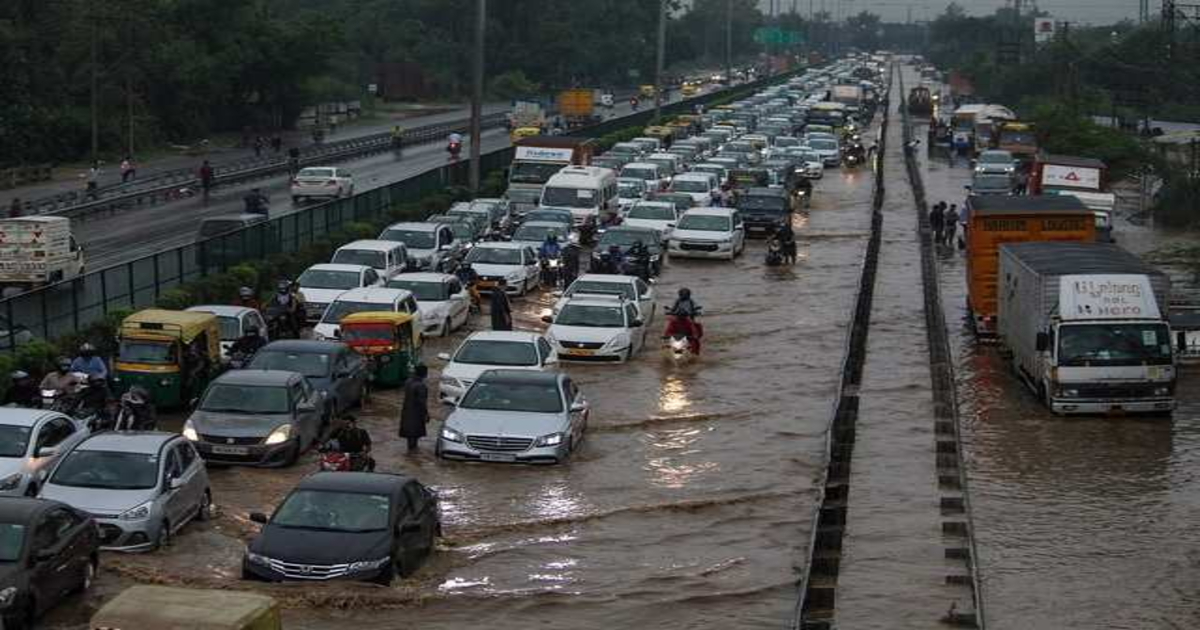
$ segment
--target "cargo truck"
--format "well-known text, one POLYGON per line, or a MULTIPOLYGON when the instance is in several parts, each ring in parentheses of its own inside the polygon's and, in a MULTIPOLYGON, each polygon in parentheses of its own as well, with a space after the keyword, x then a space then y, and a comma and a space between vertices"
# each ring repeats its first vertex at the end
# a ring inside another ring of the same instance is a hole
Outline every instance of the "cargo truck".
POLYGON ((599 121, 599 117, 595 113, 595 90, 578 88, 564 90, 559 93, 557 99, 558 114, 568 128, 576 127, 591 124, 599 121))
POLYGON ((83 251, 71 233, 70 219, 59 216, 30 216, 19 218, 0 220, 0 292, 7 296, 74 278, 83 273, 84 265, 83 251))
POLYGON ((1028 242, 1005 244, 1000 247, 999 340, 1010 355, 1017 374, 1055 414, 1140 413, 1168 413, 1174 409, 1176 374, 1171 330, 1166 318, 1170 296, 1169 277, 1114 244, 1097 243, 1028 242))
POLYGON ((971 195, 967 201, 964 215, 968 289, 968 307, 973 327, 978 337, 989 338, 995 336, 997 313, 997 276, 1000 244, 1033 241, 1095 241, 1095 226, 1092 214, 1079 200, 1072 197, 1048 196, 987 196, 971 195))
POLYGON ((1112 241, 1112 215, 1116 201, 1115 195, 1109 189, 1106 163, 1097 159, 1072 156, 1041 154, 1034 162, 1029 181, 1029 193, 1035 195, 1066 195, 1078 198, 1094 212, 1097 228, 1097 241, 1112 241))
POLYGON ((583 166, 590 165, 595 149, 595 143, 593 139, 562 136, 536 136, 518 140, 515 144, 514 157, 508 169, 508 191, 506 195, 513 213, 522 216, 538 203, 545 183, 562 168, 572 165, 583 166))

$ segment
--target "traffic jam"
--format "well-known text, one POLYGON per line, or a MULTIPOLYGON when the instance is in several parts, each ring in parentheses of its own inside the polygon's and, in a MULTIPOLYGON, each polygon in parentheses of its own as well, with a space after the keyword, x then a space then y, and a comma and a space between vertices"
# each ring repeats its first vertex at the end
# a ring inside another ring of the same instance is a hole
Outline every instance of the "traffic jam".
POLYGON ((588 443, 601 401, 620 396, 631 369, 666 370, 679 388, 705 364, 710 344, 723 344, 721 329, 704 326, 705 316, 735 307, 716 300, 705 276, 749 256, 768 270, 797 264, 797 233, 826 180, 870 168, 866 137, 885 88, 887 60, 863 54, 796 77, 741 100, 696 111, 601 150, 591 138, 531 135, 518 138, 506 196, 459 202, 424 220, 391 224, 375 238, 341 244, 327 263, 313 265, 265 300, 244 288, 240 305, 200 304, 179 311, 148 308, 121 322, 116 356, 102 356, 87 344, 32 388, 39 408, 0 408, 8 468, 0 483, 3 494, 54 499, 43 507, 13 507, 5 528, 20 528, 82 532, 56 552, 64 573, 52 581, 34 571, 0 594, 6 624, 31 624, 71 593, 92 588, 102 564, 115 566, 117 586, 133 576, 188 574, 198 561, 216 578, 242 578, 241 588, 264 582, 419 582, 445 570, 445 550, 477 535, 488 519, 460 500, 462 484, 484 487, 502 477, 536 478, 590 457, 588 443), (682 264, 692 285, 668 289, 682 264), (92 518, 98 528, 77 527, 92 518))

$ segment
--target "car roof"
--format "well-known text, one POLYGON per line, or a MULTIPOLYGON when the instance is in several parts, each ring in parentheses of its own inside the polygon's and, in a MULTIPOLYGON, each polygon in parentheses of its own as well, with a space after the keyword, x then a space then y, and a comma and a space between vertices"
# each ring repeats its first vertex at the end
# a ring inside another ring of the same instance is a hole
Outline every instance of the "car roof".
POLYGON ((660 168, 660 165, 654 163, 641 161, 642 162, 633 162, 626 164, 623 168, 635 167, 644 168, 653 168, 655 169, 660 168))
POLYGON ((257 310, 248 307, 233 305, 223 305, 218 304, 214 305, 199 305, 190 307, 185 310, 192 312, 210 313, 219 317, 239 317, 245 314, 257 310))
POLYGON ((49 416, 57 416, 61 414, 47 410, 16 408, 0 407, 0 425, 21 426, 32 427, 43 418, 49 416))
POLYGON ((494 383, 529 384, 548 384, 557 383, 561 375, 556 372, 546 372, 527 370, 493 369, 482 373, 476 382, 484 380, 494 383))
POLYGON ((389 281, 396 280, 403 280, 417 282, 440 283, 456 278, 454 275, 434 272, 405 272, 392 277, 389 281))
POLYGON ((392 473, 356 472, 316 472, 304 478, 296 485, 295 490, 306 490, 360 493, 367 493, 392 495, 398 493, 402 487, 415 479, 408 476, 392 473))
POLYGON ((599 307, 621 308, 627 303, 623 296, 616 294, 604 294, 580 293, 569 297, 567 303, 563 306, 575 305, 599 307))
POLYGON ((589 273, 578 277, 575 281, 584 281, 599 282, 617 284, 633 284, 636 278, 635 276, 620 274, 603 274, 589 273))
MULTIPOLYGON (((705 181, 709 181, 713 178, 711 173, 688 173, 679 175, 674 178, 674 181, 698 180, 705 181)), ((719 166, 718 164, 713 166, 719 166)))
POLYGON ((434 231, 440 227, 437 223, 432 223, 409 221, 404 222, 399 222, 388 225, 384 230, 385 231, 391 229, 400 229, 426 231, 434 231))
POLYGON ((371 239, 364 239, 351 242, 344 245, 338 248, 339 250, 350 249, 381 251, 389 251, 393 249, 398 245, 403 245, 399 241, 394 241, 371 239))
POLYGON ((251 386, 284 386, 305 377, 296 372, 280 370, 232 370, 225 372, 212 382, 223 384, 231 384, 251 386))
POLYGON ((305 339, 286 339, 268 342, 259 352, 268 351, 313 354, 333 354, 345 347, 341 342, 305 339))
POLYGON ((606 230, 606 233, 632 232, 641 233, 658 233, 658 231, 652 228, 647 227, 624 225, 615 226, 606 230))
POLYGON ((733 215, 736 210, 732 208, 716 207, 696 207, 685 210, 685 215, 695 215, 718 216, 728 217, 733 215))
POLYGON ((372 267, 364 265, 337 263, 320 263, 309 266, 306 270, 339 271, 362 272, 372 267))
POLYGON ((484 242, 476 245, 475 249, 485 248, 500 249, 523 249, 528 246, 519 243, 503 242, 484 242))
POLYGON ((542 336, 539 333, 527 331, 479 331, 472 334, 464 340, 464 343, 468 341, 502 341, 511 342, 534 343, 542 336))
POLYGON ((45 499, 21 497, 6 497, 0 503, 0 522, 26 522, 32 517, 51 507, 64 505, 62 503, 45 499))
POLYGON ((74 450, 103 451, 133 453, 156 454, 160 452, 163 445, 180 437, 180 434, 160 431, 118 432, 112 430, 90 435, 77 445, 74 450))
POLYGON ((780 197, 786 197, 788 196, 787 192, 780 188, 754 187, 745 190, 742 194, 742 196, 757 196, 780 197))
POLYGON ((405 298, 412 294, 408 290, 389 287, 382 287, 375 286, 367 287, 352 288, 338 295, 334 300, 346 302, 351 301, 373 303, 388 303, 405 298))

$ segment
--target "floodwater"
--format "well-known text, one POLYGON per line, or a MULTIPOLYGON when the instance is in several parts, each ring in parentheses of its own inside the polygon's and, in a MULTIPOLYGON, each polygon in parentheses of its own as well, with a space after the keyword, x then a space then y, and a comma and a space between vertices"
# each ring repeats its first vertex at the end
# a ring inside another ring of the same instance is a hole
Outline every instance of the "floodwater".
MULTIPOLYGON (((998 630, 1193 628, 1197 626, 1200 532, 1195 526, 1200 512, 1200 389, 1195 369, 1183 369, 1178 385, 1179 407, 1172 418, 1065 418, 1052 416, 1014 376, 992 346, 977 344, 965 325, 965 263, 960 253, 943 247, 940 268, 943 305, 955 356, 962 428, 989 629, 998 630)), ((961 202, 971 172, 963 158, 952 168, 942 156, 928 160, 924 179, 931 201, 961 202)), ((1139 255, 1184 238, 1182 234, 1136 226, 1120 220, 1114 234, 1120 244, 1139 255)), ((1170 269, 1177 291, 1196 295, 1191 279, 1179 269, 1170 269)))
MULTIPOLYGON (((432 457, 429 439, 418 457, 405 456, 394 434, 400 398, 396 392, 378 392, 361 418, 376 440, 381 470, 413 474, 440 494, 445 537, 436 554, 414 577, 389 588, 349 584, 271 586, 237 582, 244 541, 255 532, 248 513, 270 510, 302 475, 316 468, 311 457, 284 471, 225 469, 211 472, 220 515, 212 524, 190 525, 167 551, 141 556, 105 556, 99 586, 81 609, 56 616, 70 628, 105 598, 132 581, 262 590, 282 599, 289 629, 333 628, 355 621, 376 628, 462 628, 484 621, 492 628, 563 627, 778 628, 790 618, 796 599, 797 565, 804 560, 816 495, 815 482, 824 464, 824 430, 830 418, 844 345, 845 331, 869 226, 870 172, 830 170, 818 186, 811 212, 795 217, 800 259, 791 269, 765 268, 762 241, 753 241, 737 261, 670 261, 656 287, 660 313, 681 286, 689 286, 706 311, 704 356, 681 365, 663 356, 657 346, 662 317, 648 325, 648 347, 628 365, 567 366, 593 405, 588 435, 574 458, 564 465, 542 468, 441 462, 432 457)), ((543 294, 517 302, 519 328, 542 328, 539 316, 551 301, 543 294)), ((451 348, 465 333, 433 342, 424 349, 437 381, 435 353, 451 348)))

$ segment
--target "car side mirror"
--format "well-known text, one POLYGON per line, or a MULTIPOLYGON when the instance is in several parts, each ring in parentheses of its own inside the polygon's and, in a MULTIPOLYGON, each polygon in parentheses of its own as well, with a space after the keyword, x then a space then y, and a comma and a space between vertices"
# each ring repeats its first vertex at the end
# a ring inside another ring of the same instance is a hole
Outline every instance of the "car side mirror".
POLYGON ((37 454, 38 457, 52 457, 58 455, 60 449, 56 446, 43 446, 38 449, 37 454))
POLYGON ((34 553, 34 558, 35 562, 40 563, 46 562, 54 559, 56 555, 52 549, 43 548, 34 553))
POLYGON ((1036 334, 1036 339, 1035 343, 1037 351, 1042 352, 1047 350, 1049 346, 1049 336, 1045 332, 1040 332, 1036 334))
POLYGON ((634 319, 629 324, 631 328, 636 328, 641 327, 645 324, 644 323, 641 319, 634 319))
POLYGON ((674 223, 668 223, 667 222, 666 227, 672 228, 675 227, 676 224, 674 223))
POLYGON ((200 401, 199 398, 193 398, 188 401, 188 407, 194 409, 198 406, 200 401))
POLYGON ((571 412, 579 412, 586 411, 587 407, 586 403, 582 402, 575 402, 571 404, 570 409, 571 412))
POLYGON ((184 484, 184 480, 178 477, 174 477, 169 480, 168 485, 169 489, 176 490, 182 488, 184 484))
POLYGON ((444 244, 439 247, 439 251, 449 251, 451 248, 451 244, 444 244))
POLYGON ((543 315, 540 320, 546 323, 553 323, 553 319, 551 315, 543 315))
POLYGON ((545 358, 543 362, 544 365, 555 365, 559 362, 556 354, 552 353, 545 358))
POLYGON ((972 186, 970 185, 964 185, 964 189, 968 191, 970 191, 972 190, 972 186))
POLYGON ((261 512, 253 512, 249 514, 249 519, 253 522, 261 524, 267 524, 269 519, 266 514, 261 512))
POLYGON ((297 411, 304 413, 310 413, 316 411, 316 406, 312 403, 308 402, 304 402, 297 405, 297 411))
POLYGON ((447 362, 451 360, 451 354, 443 352, 436 355, 439 360, 443 361, 447 361, 447 362))

